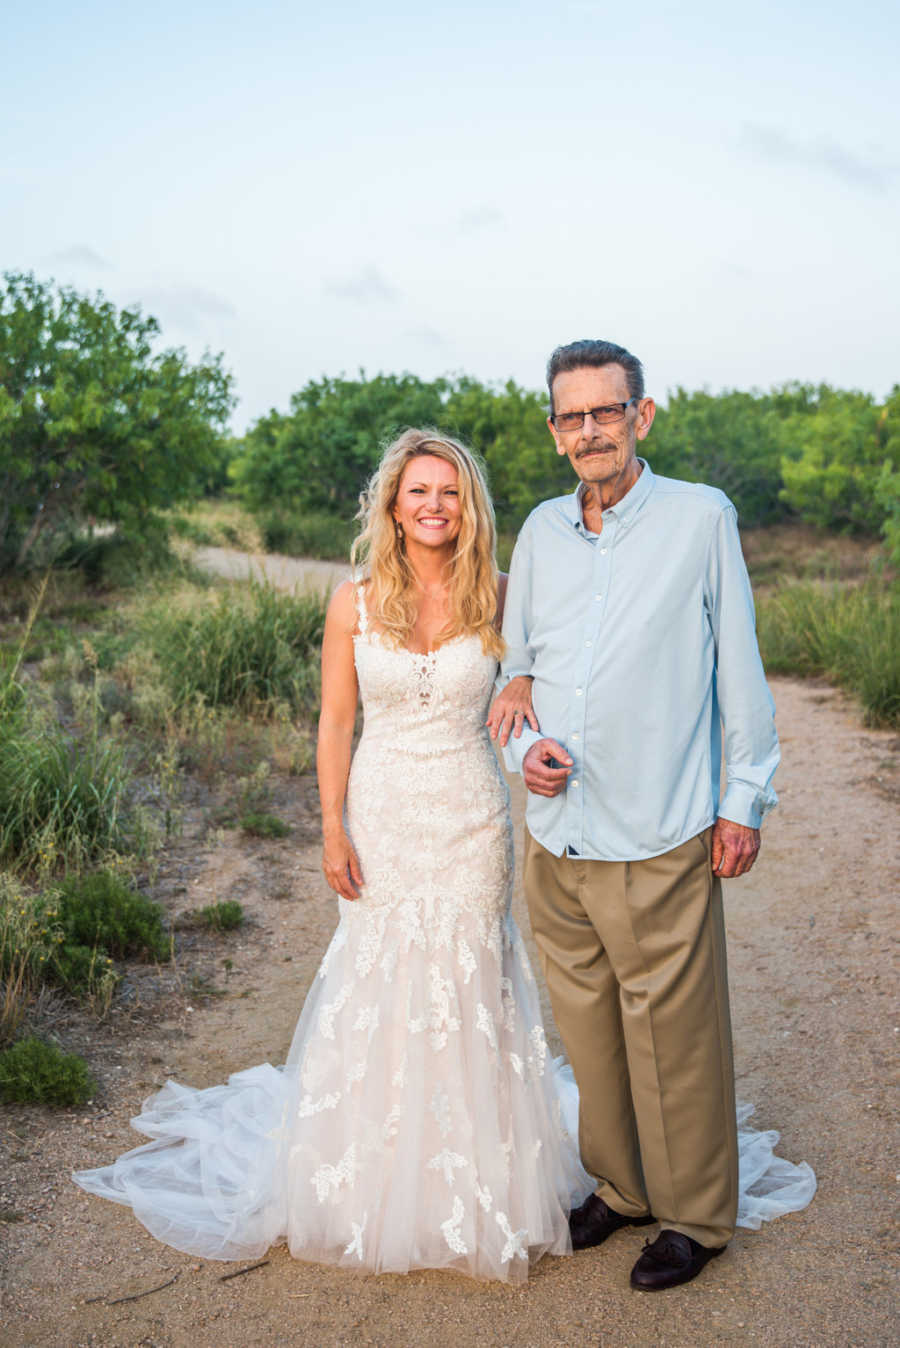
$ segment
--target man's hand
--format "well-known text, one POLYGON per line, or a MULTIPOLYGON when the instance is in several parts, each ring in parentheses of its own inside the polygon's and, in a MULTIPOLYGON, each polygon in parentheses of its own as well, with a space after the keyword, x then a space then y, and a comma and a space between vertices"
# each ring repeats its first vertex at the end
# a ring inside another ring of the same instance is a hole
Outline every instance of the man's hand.
POLYGON ((519 739, 526 720, 534 731, 539 732, 539 724, 533 709, 532 698, 532 676, 521 675, 512 678, 496 697, 492 703, 486 723, 490 730, 492 739, 499 739, 500 746, 505 748, 511 733, 519 739))
POLYGON ((760 849, 760 830, 740 825, 730 820, 718 817, 713 828, 711 856, 713 873, 723 878, 734 878, 747 873, 753 865, 760 849))
POLYGON ((522 766, 522 773, 527 789, 534 794, 552 798, 564 790, 573 765, 572 760, 564 749, 555 741, 548 738, 543 738, 535 743, 525 754, 522 766))

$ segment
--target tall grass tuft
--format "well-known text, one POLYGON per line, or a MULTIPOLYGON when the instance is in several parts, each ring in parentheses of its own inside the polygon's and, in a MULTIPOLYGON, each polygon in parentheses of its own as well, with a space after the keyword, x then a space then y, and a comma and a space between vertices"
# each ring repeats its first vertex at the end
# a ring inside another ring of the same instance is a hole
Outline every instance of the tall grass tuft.
POLYGON ((214 603, 184 611, 156 607, 151 620, 151 641, 176 707, 199 701, 207 707, 234 707, 249 713, 272 712, 278 704, 287 704, 293 712, 313 709, 318 695, 318 655, 324 624, 326 601, 317 594, 286 595, 263 583, 253 582, 247 587, 228 589, 214 603))
POLYGON ((76 742, 64 732, 52 715, 30 703, 24 685, 17 681, 22 660, 46 586, 46 576, 30 611, 17 656, 0 678, 0 862, 17 869, 45 874, 56 868, 78 869, 98 855, 118 848, 125 836, 124 810, 128 776, 121 747, 99 734, 99 701, 96 695, 96 661, 94 657, 94 696, 90 704, 90 721, 84 739, 76 742))
POLYGON ((900 587, 873 580, 857 587, 824 587, 811 584, 787 586, 758 600, 758 632, 763 662, 770 673, 825 676, 855 694, 862 703, 866 725, 894 727, 900 725, 900 587))
POLYGON ((34 715, 0 719, 0 861, 17 869, 45 874, 57 869, 78 870, 97 857, 120 848, 129 839, 124 807, 129 777, 120 745, 94 736, 85 743, 75 743, 55 724, 34 715))
POLYGON ((64 940, 64 934, 56 921, 57 911, 52 904, 27 892, 13 876, 0 871, 0 1045, 7 1043, 15 1036, 40 986, 46 979, 47 970, 58 945, 64 940))

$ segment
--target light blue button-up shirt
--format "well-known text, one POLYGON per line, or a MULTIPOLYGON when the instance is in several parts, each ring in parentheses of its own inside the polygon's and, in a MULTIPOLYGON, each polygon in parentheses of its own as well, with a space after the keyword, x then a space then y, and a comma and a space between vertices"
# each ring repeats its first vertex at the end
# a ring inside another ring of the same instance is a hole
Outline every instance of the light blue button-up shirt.
POLYGON ((499 684, 520 673, 533 675, 533 702, 542 732, 526 728, 504 751, 508 767, 519 772, 527 748, 546 735, 563 745, 574 762, 565 791, 551 799, 528 793, 527 825, 534 838, 557 856, 567 849, 591 859, 637 860, 669 851, 708 827, 717 815, 754 828, 777 802, 771 783, 779 758, 773 706, 757 647, 753 602, 732 504, 719 489, 655 476, 644 460, 641 476, 618 504, 604 511, 599 536, 584 528, 580 492, 541 503, 523 524, 512 557, 502 630, 507 646, 499 684), (720 802, 720 768, 723 744, 727 778, 720 802))

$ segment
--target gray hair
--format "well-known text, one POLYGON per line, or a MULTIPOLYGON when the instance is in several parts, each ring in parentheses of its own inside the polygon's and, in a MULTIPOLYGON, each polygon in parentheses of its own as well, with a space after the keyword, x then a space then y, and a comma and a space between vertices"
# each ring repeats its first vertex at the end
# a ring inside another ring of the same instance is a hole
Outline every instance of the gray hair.
POLYGON ((643 367, 640 360, 623 347, 608 341, 585 339, 556 347, 548 362, 546 375, 549 393, 551 415, 554 411, 553 400, 553 382, 559 374, 586 367, 600 367, 611 364, 618 364, 624 369, 630 398, 640 399, 644 397, 644 382, 643 367))

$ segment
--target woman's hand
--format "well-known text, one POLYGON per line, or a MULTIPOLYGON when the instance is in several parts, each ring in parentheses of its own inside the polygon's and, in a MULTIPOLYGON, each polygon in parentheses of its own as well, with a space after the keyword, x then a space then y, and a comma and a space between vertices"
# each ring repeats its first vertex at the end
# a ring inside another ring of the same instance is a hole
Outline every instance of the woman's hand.
POLYGON ((341 831, 324 838, 322 869, 328 885, 339 895, 350 901, 358 899, 358 892, 363 883, 361 869, 357 855, 345 832, 341 831))
POLYGON ((540 727, 533 708, 532 697, 532 688, 533 680, 531 676, 521 675, 513 678, 496 697, 491 706, 486 723, 490 730, 492 739, 499 739, 500 747, 506 747, 511 733, 518 739, 526 721, 534 731, 539 732, 540 727))

